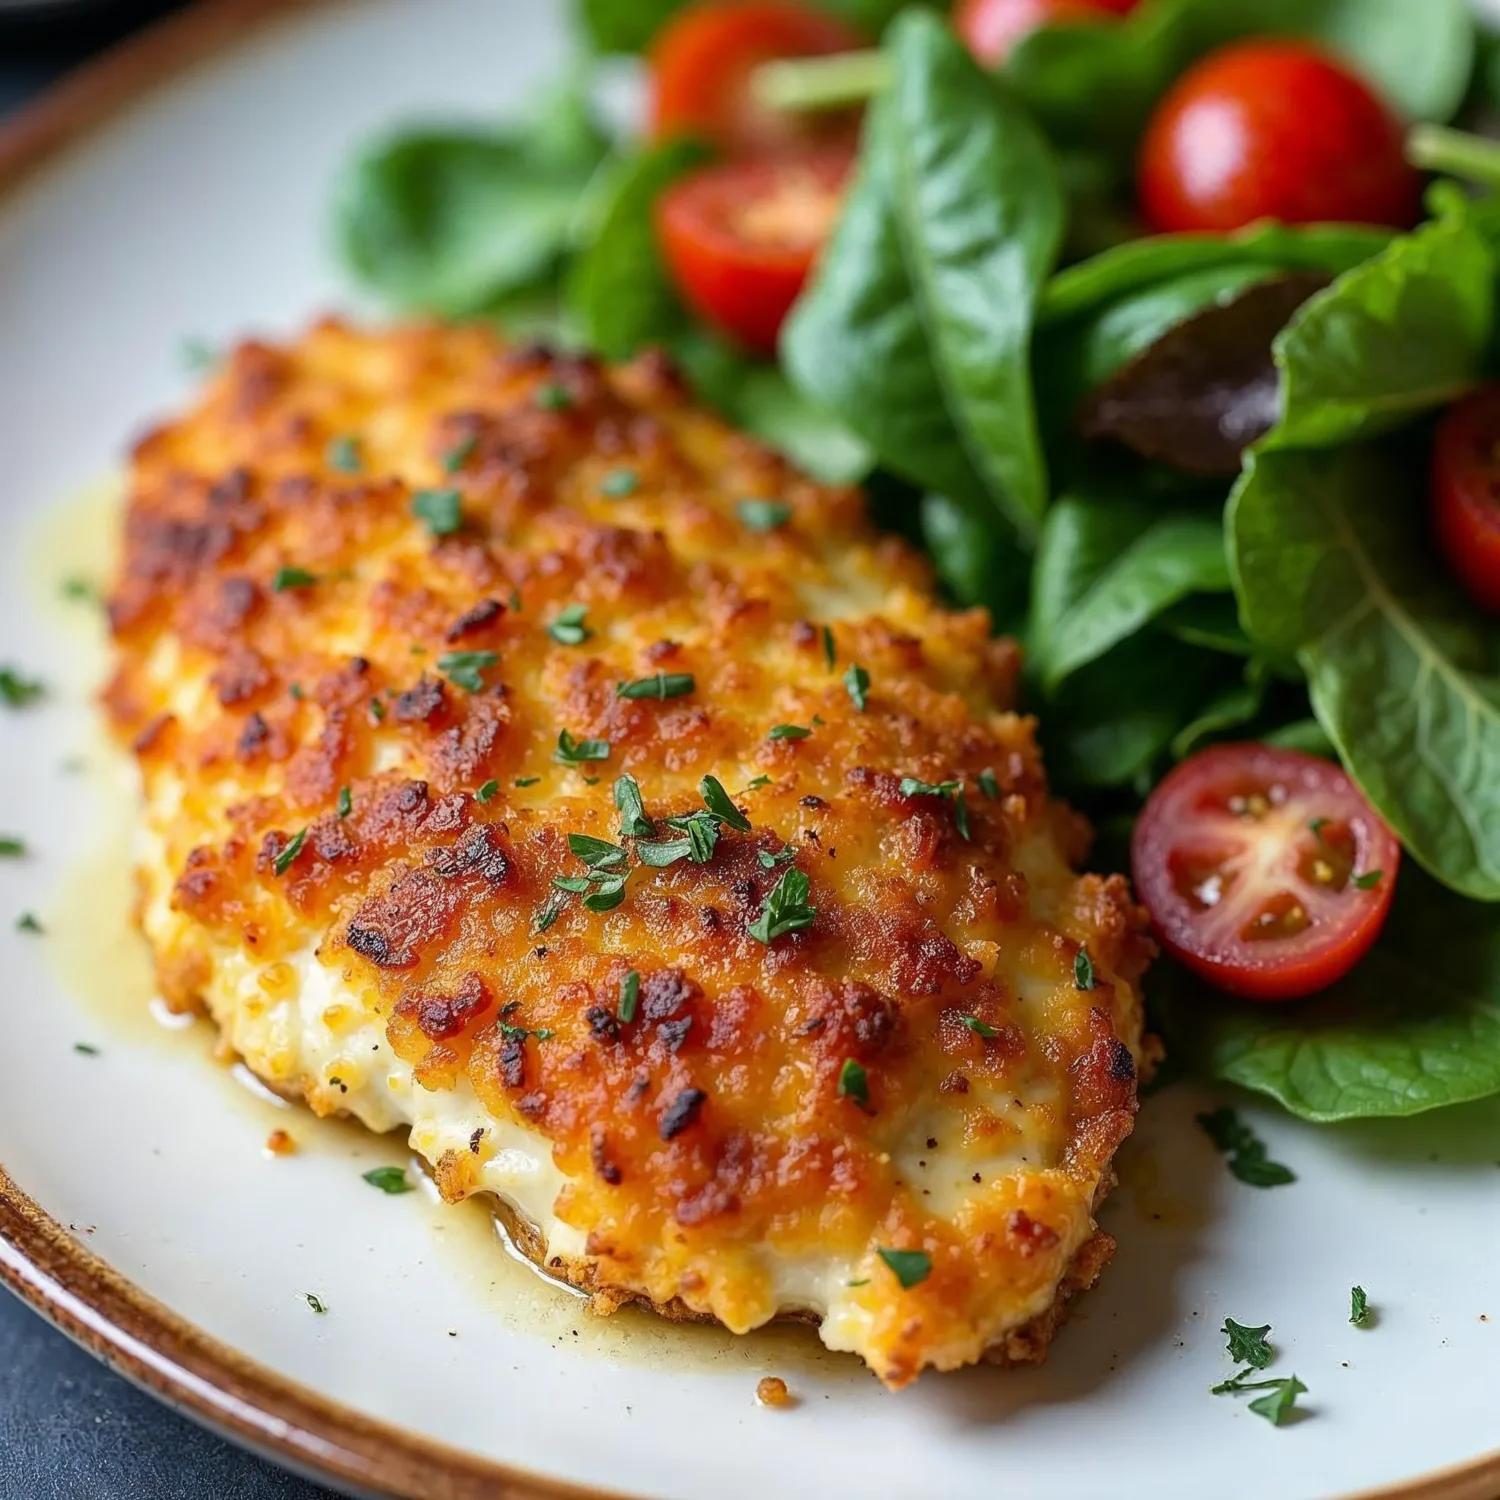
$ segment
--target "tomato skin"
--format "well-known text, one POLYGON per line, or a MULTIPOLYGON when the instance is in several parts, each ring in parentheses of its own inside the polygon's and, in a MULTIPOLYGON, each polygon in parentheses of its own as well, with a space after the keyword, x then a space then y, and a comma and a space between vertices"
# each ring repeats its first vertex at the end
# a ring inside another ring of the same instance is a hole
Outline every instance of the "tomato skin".
POLYGON ((1231 231, 1266 217, 1290 224, 1330 221, 1410 226, 1420 215, 1421 178, 1404 158, 1404 124, 1365 82, 1336 60, 1301 42, 1269 40, 1238 43, 1209 55, 1181 77, 1151 117, 1140 149, 1137 174, 1138 197, 1147 224, 1156 232, 1231 231))
POLYGON ((1024 37, 1043 26, 1093 20, 1108 16, 1122 16, 1134 9, 1141 0, 960 0, 953 16, 954 29, 976 59, 987 66, 994 66, 1004 61, 1024 37))
POLYGON ((658 240, 675 284, 692 311, 757 353, 774 354, 781 325, 804 286, 836 216, 853 159, 848 149, 828 148, 821 152, 776 160, 733 162, 710 166, 679 180, 660 197, 655 209, 658 240))
POLYGON ((1437 542, 1449 567, 1481 609, 1500 614, 1500 386, 1488 386, 1457 402, 1443 417, 1434 440, 1430 476, 1432 520, 1437 542))
POLYGON ((1349 972, 1375 941, 1389 912, 1401 856, 1400 845, 1338 764, 1299 752, 1255 743, 1215 745, 1181 762, 1153 791, 1133 831, 1132 862, 1134 883, 1162 943, 1180 962, 1222 990, 1257 1002, 1297 1000, 1326 988, 1349 972))
POLYGON ((750 77, 760 64, 786 58, 826 55, 861 48, 864 38, 836 18, 788 0, 704 0, 677 13, 654 39, 649 55, 651 81, 650 132, 655 139, 689 134, 732 156, 759 156, 831 139, 852 142, 858 119, 857 110, 804 116, 763 108, 750 95, 750 77))

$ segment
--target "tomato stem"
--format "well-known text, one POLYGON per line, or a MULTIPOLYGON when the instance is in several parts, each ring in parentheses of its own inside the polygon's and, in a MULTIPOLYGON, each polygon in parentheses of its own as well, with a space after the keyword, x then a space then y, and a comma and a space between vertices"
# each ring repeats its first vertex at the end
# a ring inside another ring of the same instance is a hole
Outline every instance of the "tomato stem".
POLYGON ((1447 174, 1500 189, 1500 143, 1469 133, 1429 123, 1413 126, 1407 137, 1406 155, 1409 162, 1420 169, 1447 174))
POLYGON ((783 60, 762 64, 752 75, 751 86, 754 98, 763 105, 776 110, 803 111, 837 109, 867 101, 887 85, 891 72, 889 57, 879 49, 783 60))

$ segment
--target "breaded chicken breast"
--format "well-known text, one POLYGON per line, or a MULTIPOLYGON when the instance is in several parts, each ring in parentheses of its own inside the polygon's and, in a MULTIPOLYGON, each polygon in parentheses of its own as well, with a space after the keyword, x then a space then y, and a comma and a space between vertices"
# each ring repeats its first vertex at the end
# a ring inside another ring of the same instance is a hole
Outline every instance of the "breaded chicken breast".
POLYGON ((857 490, 816 485, 694 405, 659 357, 611 369, 587 357, 502 345, 487 330, 421 326, 369 334, 327 321, 289 348, 246 343, 225 364, 193 411, 146 436, 133 453, 122 568, 109 602, 118 658, 106 709, 138 758, 142 783, 141 920, 170 1003, 208 1011, 228 1042, 271 1087, 382 1131, 404 1127, 449 1200, 487 1192, 509 1207, 533 1256, 610 1308, 632 1298, 744 1332, 783 1314, 816 1317, 829 1347, 856 1352, 892 1388, 930 1367, 1041 1356, 1068 1295, 1091 1281, 1112 1247, 1093 1217, 1135 1110, 1143 1025, 1137 985, 1151 948, 1124 880, 1077 874, 1088 830, 1048 793, 1030 722, 1010 711, 1019 658, 981 613, 940 608, 924 563, 903 543, 870 528, 857 490))

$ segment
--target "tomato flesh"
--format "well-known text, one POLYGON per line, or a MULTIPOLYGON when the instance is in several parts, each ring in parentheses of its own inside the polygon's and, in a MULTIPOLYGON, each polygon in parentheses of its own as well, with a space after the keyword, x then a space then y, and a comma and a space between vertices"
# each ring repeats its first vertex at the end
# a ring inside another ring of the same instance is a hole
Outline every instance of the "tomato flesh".
POLYGON ((710 166, 677 182, 657 201, 656 223, 664 258, 681 295, 695 313, 757 353, 774 353, 781 324, 800 293, 838 215, 852 159, 849 151, 838 149, 769 161, 749 161, 710 166))
POLYGON ((1249 743, 1214 746, 1182 762, 1154 790, 1137 822, 1131 846, 1135 885, 1164 946, 1181 962, 1223 990, 1257 1001, 1290 1001, 1322 990, 1346 974, 1373 944, 1384 922, 1393 896, 1401 854, 1399 844, 1340 766, 1301 752, 1249 743))
POLYGON ((1231 231, 1265 217, 1292 224, 1331 221, 1409 226, 1420 211, 1421 176, 1405 161, 1403 122, 1362 79, 1339 62, 1305 43, 1271 40, 1240 43, 1215 52, 1187 71, 1163 100, 1148 125, 1138 159, 1138 194, 1144 218, 1156 232, 1231 231))
POLYGON ((1500 386, 1485 387, 1454 405, 1439 425, 1434 442, 1431 467, 1430 492, 1433 525, 1438 544, 1448 564, 1475 602, 1487 611, 1500 613, 1500 386))
POLYGON ((708 142, 729 156, 758 156, 835 140, 852 144, 859 112, 851 110, 799 114, 767 108, 754 99, 751 76, 764 63, 783 59, 826 55, 860 48, 863 38, 835 17, 786 0, 714 0, 681 10, 657 35, 649 56, 651 83, 650 118, 653 137, 689 135, 708 142))
POLYGON ((961 0, 953 15, 953 24, 959 36, 978 61, 990 66, 1003 62, 1022 39, 1043 26, 1076 23, 1123 15, 1134 9, 1141 0, 961 0))

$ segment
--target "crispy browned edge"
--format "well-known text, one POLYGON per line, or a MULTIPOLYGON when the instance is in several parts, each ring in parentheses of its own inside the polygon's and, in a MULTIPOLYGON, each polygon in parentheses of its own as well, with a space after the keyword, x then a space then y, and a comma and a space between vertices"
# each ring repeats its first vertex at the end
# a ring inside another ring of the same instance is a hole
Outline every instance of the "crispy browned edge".
MULTIPOLYGON (((621 1500, 619 1494, 567 1484, 480 1459, 345 1408, 246 1359, 180 1318, 125 1280, 48 1216, 0 1167, 0 1280, 81 1346, 160 1399, 250 1447, 265 1451, 303 1472, 378 1494, 421 1500, 621 1500)), ((202 0, 76 71, 0 126, 0 197, 10 192, 47 160, 90 136, 124 109, 197 64, 239 43, 267 21, 334 0, 202 0)), ((1344 1500, 1500 1500, 1500 1451, 1408 1482, 1348 1496, 1344 1500)), ((1039 1334, 1044 1344, 1066 1313, 1067 1300, 1094 1280, 1103 1246, 1098 1237, 1085 1244, 1039 1334)))

